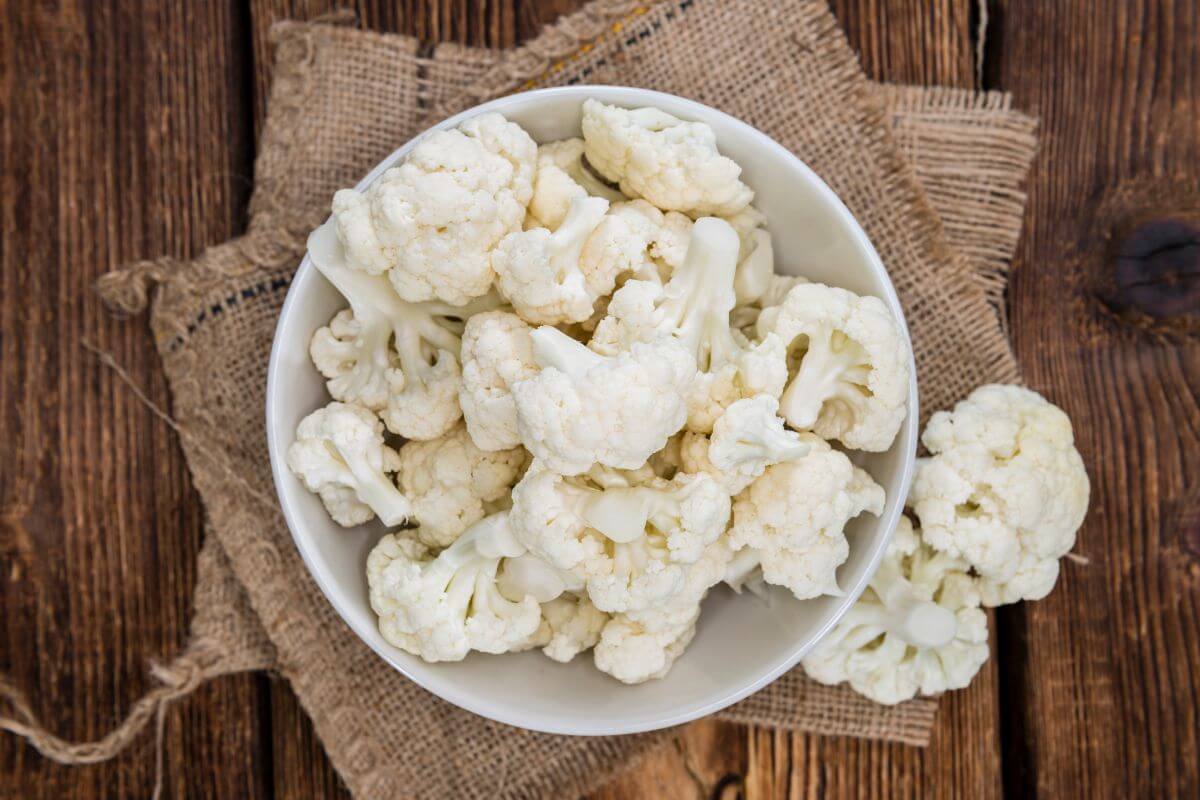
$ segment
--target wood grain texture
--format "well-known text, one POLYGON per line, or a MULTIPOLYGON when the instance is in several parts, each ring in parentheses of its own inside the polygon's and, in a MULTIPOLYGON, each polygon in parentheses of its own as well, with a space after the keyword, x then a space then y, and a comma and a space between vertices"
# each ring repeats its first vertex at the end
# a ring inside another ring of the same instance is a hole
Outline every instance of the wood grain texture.
POLYGON ((1009 793, 1061 797, 1195 797, 1200 795, 1200 584, 1196 551, 1188 549, 1188 508, 1195 509, 1200 453, 1200 341, 1166 341, 1108 314, 1095 289, 1107 283, 1126 223, 1148 212, 1160 218, 1200 213, 1197 167, 1200 147, 1200 10, 1195 2, 1047 3, 1037 0, 1008 0, 998 4, 999 30, 988 78, 1016 94, 1017 103, 1041 113, 1043 145, 1032 180, 1027 226, 1011 285, 1011 331, 1028 382, 1069 411, 1092 482, 1092 506, 1076 549, 1090 564, 1065 564, 1059 588, 1043 602, 1001 611, 1001 642, 1005 652, 1004 703, 1013 715, 1005 731, 1009 793))
MULTIPOLYGON (((157 403, 170 403, 158 360, 143 324, 116 321, 103 310, 90 287, 99 274, 136 257, 193 253, 238 231, 250 182, 251 142, 245 109, 245 29, 236 3, 127 3, 68 0, 57 3, 0 2, 0 443, 0 549, 1 669, 27 691, 37 712, 61 735, 94 740, 112 727, 148 686, 147 661, 178 649, 186 632, 203 515, 173 434, 80 345, 86 341, 112 352, 157 403)), ((210 684, 172 714, 165 739, 171 796, 262 796, 264 783, 254 711, 262 702, 254 677, 239 677, 210 684), (190 769, 191 764, 221 765, 220 769, 190 769)), ((144 797, 152 788, 155 764, 148 739, 112 763, 73 771, 46 761, 13 737, 0 737, 0 797, 144 797)))

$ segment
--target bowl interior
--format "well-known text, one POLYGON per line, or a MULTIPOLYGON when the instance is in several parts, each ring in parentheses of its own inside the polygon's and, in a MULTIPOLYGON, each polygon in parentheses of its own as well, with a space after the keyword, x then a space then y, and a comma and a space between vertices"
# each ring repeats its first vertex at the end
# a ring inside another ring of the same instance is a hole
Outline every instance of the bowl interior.
MULTIPOLYGON (((753 692, 795 664, 858 596, 887 544, 900 510, 897 499, 906 496, 915 446, 915 380, 910 390, 910 413, 893 448, 886 453, 853 455, 887 491, 888 504, 881 518, 862 516, 847 527, 851 555, 837 574, 845 595, 800 602, 783 590, 773 589, 767 602, 717 586, 706 600, 694 642, 665 679, 628 687, 595 670, 588 653, 563 666, 535 651, 501 656, 473 654, 459 663, 427 664, 383 641, 369 605, 364 562, 383 529, 378 523, 346 531, 331 521, 319 501, 288 471, 283 460, 299 420, 329 400, 323 381, 308 358, 308 341, 345 302, 305 258, 293 282, 276 333, 267 395, 268 435, 276 483, 287 521, 306 563, 327 597, 360 637, 401 672, 444 699, 482 715, 525 728, 570 734, 610 734, 649 730, 676 724, 710 713, 753 692)), ((765 135, 715 110, 669 95, 618 87, 571 87, 523 93, 484 105, 438 125, 446 128, 484 110, 498 110, 543 142, 579 135, 580 105, 586 96, 626 106, 653 105, 683 118, 707 121, 715 130, 721 150, 744 167, 743 179, 756 190, 755 204, 767 216, 779 270, 882 298, 903 319, 896 296, 873 248, 841 203, 808 168, 765 135)), ((411 148, 411 142, 388 158, 359 185, 364 187, 411 148)))

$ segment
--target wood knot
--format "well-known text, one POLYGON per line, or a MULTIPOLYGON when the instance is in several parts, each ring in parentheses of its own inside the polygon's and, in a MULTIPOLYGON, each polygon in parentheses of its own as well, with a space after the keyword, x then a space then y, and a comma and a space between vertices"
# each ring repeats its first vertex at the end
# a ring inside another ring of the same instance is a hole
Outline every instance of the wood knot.
POLYGON ((1115 310, 1136 309, 1156 319, 1162 319, 1200 312, 1200 229, 1186 220, 1166 218, 1146 221, 1138 225, 1116 244, 1115 273, 1116 293, 1109 301, 1115 310))
POLYGON ((1200 187, 1195 180, 1141 178, 1127 181, 1102 193, 1093 207, 1088 228, 1102 235, 1079 242, 1081 254, 1090 262, 1097 297, 1105 314, 1124 326, 1167 340, 1200 338, 1200 187))

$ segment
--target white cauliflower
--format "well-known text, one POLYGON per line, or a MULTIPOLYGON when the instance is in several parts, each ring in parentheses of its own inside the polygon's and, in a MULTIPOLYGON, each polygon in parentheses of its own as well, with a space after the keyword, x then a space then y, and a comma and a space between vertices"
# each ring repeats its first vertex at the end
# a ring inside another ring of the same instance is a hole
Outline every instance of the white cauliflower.
POLYGON ((764 579, 769 583, 786 587, 800 600, 827 594, 841 594, 836 582, 836 569, 849 556, 849 547, 843 529, 847 522, 865 511, 878 515, 884 507, 885 493, 864 470, 855 467, 843 453, 833 450, 828 443, 811 434, 799 434, 800 441, 810 447, 810 452, 800 459, 771 466, 734 501, 730 542, 734 549, 749 547, 758 552, 764 579))
POLYGON ((794 429, 811 430, 826 440, 837 440, 849 448, 878 452, 889 449, 905 416, 909 379, 909 359, 905 335, 882 301, 871 296, 859 296, 845 290, 807 282, 793 287, 771 318, 770 330, 786 344, 794 375, 781 397, 781 414, 794 429))
POLYGON ((540 145, 537 150, 536 170, 525 228, 542 227, 554 230, 562 223, 572 200, 588 196, 599 197, 614 203, 626 200, 625 196, 596 177, 584 162, 584 143, 582 139, 574 138, 540 145))
POLYGON ((674 337, 694 355, 699 373, 688 394, 688 429, 708 433, 726 407, 741 398, 764 393, 779 396, 787 380, 784 342, 771 335, 754 345, 730 327, 730 313, 736 301, 733 285, 739 246, 737 234, 729 224, 716 218, 702 218, 694 224, 684 260, 664 288, 650 281, 629 280, 615 293, 608 307, 609 315, 598 326, 589 346, 601 353, 617 353, 637 343, 674 337))
POLYGON ((544 560, 554 568, 571 572, 585 578, 588 573, 606 571, 608 555, 605 533, 596 527, 597 523, 604 527, 604 518, 593 519, 591 510, 609 488, 621 488, 629 485, 617 472, 595 467, 585 475, 566 477, 550 469, 545 462, 535 459, 513 490, 510 523, 516 536, 535 556, 544 560))
POLYGON ((600 639, 601 633, 609 619, 609 615, 599 611, 585 594, 564 594, 542 605, 542 612, 548 631, 548 640, 541 651, 553 660, 565 663, 570 661, 581 652, 593 647, 600 639))
MULTIPOLYGON (((778 315, 781 305, 789 291, 798 284, 810 283, 806 278, 792 275, 772 274, 765 280, 765 287, 757 299, 743 306, 740 299, 745 288, 739 290, 739 304, 731 313, 731 325, 750 340, 760 340, 770 333, 774 318, 778 315)), ((742 280, 741 271, 735 280, 742 280)))
POLYGON ((589 508, 589 520, 612 540, 622 544, 647 535, 658 534, 664 537, 672 561, 688 563, 696 560, 703 549, 725 531, 731 511, 729 495, 711 475, 678 473, 671 481, 654 478, 641 485, 606 490, 589 508))
POLYGON ((683 397, 696 371, 689 353, 672 341, 638 344, 614 357, 602 357, 557 329, 542 326, 531 333, 534 355, 542 370, 534 377, 517 382, 511 387, 517 410, 518 430, 524 447, 562 474, 578 475, 597 463, 617 468, 634 469, 642 466, 650 455, 664 446, 668 437, 681 428, 687 415, 683 397))
POLYGON ((684 576, 680 589, 663 602, 644 609, 615 615, 605 626, 593 653, 597 668, 625 683, 634 684, 665 676, 693 638, 703 599, 711 587, 722 580, 727 570, 732 553, 722 537, 710 544, 698 560, 684 568, 684 576))
POLYGON ((496 579, 503 559, 521 556, 525 551, 508 530, 507 511, 483 518, 470 527, 454 543, 435 556, 418 539, 405 532, 384 536, 368 557, 367 572, 371 606, 379 617, 380 632, 388 642, 431 662, 462 660, 471 649, 496 654, 535 647, 542 628, 541 606, 532 594, 514 601, 501 594, 496 579))
POLYGON ((847 681, 854 690, 876 702, 891 705, 910 699, 917 694, 928 695, 966 687, 989 657, 987 618, 980 606, 979 594, 963 563, 929 548, 918 536, 907 518, 903 516, 888 551, 861 598, 802 662, 806 673, 817 681, 832 685, 847 681))
POLYGON ((785 429, 782 419, 777 416, 778 401, 770 395, 760 395, 734 402, 716 422, 711 437, 689 432, 685 433, 681 445, 682 468, 688 472, 704 472, 712 475, 730 495, 736 495, 752 483, 771 465, 800 458, 809 453, 809 448, 796 433, 785 429))
POLYGON ((497 275, 499 292, 512 304, 517 314, 529 323, 554 324, 583 321, 592 316, 594 303, 598 298, 611 292, 617 276, 606 268, 594 269, 595 262, 580 260, 585 245, 608 211, 608 200, 584 196, 571 201, 568 213, 554 232, 542 227, 506 235, 492 253, 492 266, 497 275))
POLYGON ((349 302, 351 308, 336 315, 328 328, 317 330, 309 350, 318 369, 328 378, 327 386, 334 399, 359 403, 381 413, 390 430, 408 438, 433 439, 447 432, 462 415, 457 399, 462 377, 458 361, 464 318, 497 305, 498 299, 490 294, 459 308, 436 302, 412 304, 400 298, 385 279, 346 267, 343 250, 337 243, 331 223, 326 223, 311 234, 307 245, 314 265, 349 302))
POLYGON ((502 311, 491 311, 469 317, 463 336, 461 352, 463 377, 459 400, 468 430, 475 444, 481 449, 490 451, 510 449, 521 443, 517 425, 516 403, 512 393, 512 385, 535 376, 540 371, 533 354, 530 326, 514 314, 502 311))
POLYGON ((485 505, 505 498, 518 479, 527 458, 520 448, 491 452, 480 450, 473 442, 464 426, 460 424, 443 437, 430 441, 409 441, 399 451, 399 485, 412 504, 412 515, 418 524, 417 535, 425 543, 434 547, 444 547, 451 543, 469 526, 485 516, 485 505))
POLYGON ((389 169, 363 193, 348 189, 337 191, 332 202, 333 217, 351 267, 374 275, 387 273, 400 296, 413 303, 435 299, 458 306, 487 293, 495 279, 488 253, 508 233, 520 230, 531 197, 537 146, 521 127, 492 112, 467 120, 455 130, 436 130, 420 141, 400 166, 389 169))
POLYGON ((734 284, 737 307, 758 303, 769 290, 776 275, 774 269, 774 253, 770 235, 764 228, 766 221, 765 216, 752 206, 748 206, 740 212, 726 219, 738 234, 740 245, 734 284))
POLYGON ((356 405, 334 402, 306 416, 297 427, 296 438, 287 452, 287 465, 304 483, 308 490, 318 494, 330 515, 339 525, 349 527, 365 523, 377 515, 384 524, 391 526, 402 524, 411 515, 411 503, 387 475, 399 470, 399 458, 396 452, 384 443, 382 424, 370 410, 356 405))
POLYGON ((670 482, 654 478, 647 486, 606 485, 611 472, 565 479, 536 460, 513 491, 512 525, 515 535, 530 552, 558 569, 567 570, 587 581, 587 593, 597 608, 607 612, 635 610, 658 603, 678 590, 684 575, 681 567, 700 558, 705 548, 725 531, 730 515, 730 497, 708 476, 680 475, 670 482))
POLYGON ((684 212, 694 216, 736 214, 752 202, 753 193, 739 178, 742 168, 718 152, 715 134, 706 123, 686 122, 655 108, 623 109, 590 99, 584 102, 582 126, 587 161, 605 178, 618 185, 626 195, 644 198, 660 209, 684 212))
POLYGON ((984 605, 992 606, 1045 597, 1053 587, 1059 574, 1059 558, 1070 550, 1087 511, 1090 486, 1067 415, 1035 392, 1018 386, 988 385, 977 389, 950 412, 938 412, 930 420, 921 439, 932 455, 920 460, 909 500, 923 527, 925 540, 934 548, 964 559, 979 576, 984 605))
POLYGON ((332 398, 345 402, 354 402, 373 410, 378 410, 386 406, 388 394, 387 371, 396 367, 399 357, 390 346, 391 326, 379 326, 364 331, 364 326, 349 308, 337 313, 326 326, 317 330, 311 339, 309 352, 314 365, 327 380, 326 386, 332 398))
POLYGON ((693 226, 692 219, 675 212, 664 213, 642 199, 612 204, 608 214, 587 242, 582 257, 593 273, 613 276, 614 280, 603 294, 609 294, 615 286, 615 279, 622 275, 661 284, 665 282, 684 261, 693 226))

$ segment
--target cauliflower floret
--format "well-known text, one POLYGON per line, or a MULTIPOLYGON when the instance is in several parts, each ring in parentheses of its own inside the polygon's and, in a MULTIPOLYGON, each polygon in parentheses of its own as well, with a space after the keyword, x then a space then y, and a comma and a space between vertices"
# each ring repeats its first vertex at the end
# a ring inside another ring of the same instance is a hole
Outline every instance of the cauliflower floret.
POLYGON ((349 308, 336 313, 328 325, 316 330, 310 344, 310 355, 315 366, 327 380, 326 387, 333 398, 345 402, 355 402, 375 411, 386 406, 388 394, 387 371, 397 365, 398 357, 390 347, 389 340, 392 332, 390 327, 380 327, 373 331, 364 331, 364 327, 349 308))
POLYGON ((627 684, 635 684, 664 677, 695 636, 695 624, 700 610, 698 606, 674 617, 658 615, 644 622, 636 622, 625 615, 616 615, 608 621, 594 650, 594 663, 598 669, 627 684))
POLYGON ((380 416, 390 431, 414 440, 425 441, 436 439, 452 428, 462 417, 458 397, 461 386, 461 369, 456 357, 448 351, 443 350, 438 352, 432 363, 420 362, 427 368, 407 372, 397 368, 390 369, 386 374, 389 391, 388 401, 380 416))
POLYGON ((530 326, 514 314, 502 311, 492 311, 470 317, 467 321, 461 349, 463 379, 459 400, 468 430, 475 444, 481 449, 491 451, 510 449, 522 443, 518 432, 516 403, 511 390, 515 383, 536 376, 539 370, 533 354, 530 326))
POLYGON ((608 208, 606 199, 586 197, 572 199, 568 213, 554 232, 540 227, 507 235, 492 253, 492 266, 498 277, 498 287, 502 295, 511 302, 516 313, 527 321, 536 324, 553 324, 583 321, 592 316, 594 304, 597 298, 612 291, 616 276, 605 269, 593 270, 594 262, 580 260, 584 245, 604 218, 608 208))
POLYGON ((660 284, 665 282, 684 261, 693 225, 692 220, 685 215, 674 212, 664 213, 642 199, 612 205, 608 214, 584 247, 583 257, 595 273, 613 276, 614 280, 603 293, 611 293, 617 277, 623 275, 660 284))
POLYGON ((719 154, 714 133, 707 124, 683 121, 656 108, 624 109, 589 99, 584 102, 582 126, 587 161, 608 180, 619 185, 624 194, 644 198, 660 209, 684 212, 694 216, 736 214, 752 202, 753 193, 739 178, 742 170, 734 161, 719 154))
POLYGON ((864 470, 855 467, 843 453, 833 450, 827 442, 811 434, 799 434, 800 441, 811 448, 804 458, 771 466, 733 501, 733 526, 728 537, 734 549, 749 547, 758 552, 765 581, 786 587, 800 600, 827 594, 840 594, 836 581, 836 568, 848 558, 849 548, 843 529, 847 522, 865 511, 878 515, 884 507, 885 493, 864 470))
POLYGON ((704 548, 724 532, 728 524, 731 511, 729 495, 711 475, 678 473, 671 481, 655 478, 643 485, 608 490, 590 506, 589 519, 611 539, 618 542, 628 542, 646 535, 660 534, 664 537, 673 561, 688 563, 695 561, 704 548))
POLYGON ((513 490, 512 526, 516 536, 529 551, 555 568, 569 571, 587 581, 587 592, 596 607, 606 612, 634 610, 651 605, 676 592, 684 575, 679 565, 697 561, 706 547, 724 532, 730 516, 730 497, 707 475, 678 475, 671 483, 654 477, 645 486, 630 486, 610 473, 599 470, 582 477, 564 478, 537 460, 513 490))
POLYGON ((526 454, 519 448, 492 452, 482 451, 473 442, 464 426, 460 425, 444 436, 432 441, 410 441, 400 449, 399 485, 412 503, 412 515, 418 523, 417 535, 425 543, 434 547, 444 547, 451 543, 469 526, 485 516, 485 504, 498 501, 509 493, 525 464, 526 454))
POLYGON ((811 430, 826 440, 837 440, 849 448, 879 452, 889 449, 905 416, 909 379, 909 358, 904 334, 881 300, 821 284, 810 283, 794 286, 773 316, 770 330, 786 344, 794 375, 781 397, 781 414, 795 430, 811 430))
POLYGON ((754 301, 745 305, 739 304, 731 313, 731 326, 737 330, 748 339, 758 341, 770 333, 771 327, 781 305, 789 291, 795 286, 809 282, 806 278, 790 275, 772 274, 765 280, 765 288, 760 296, 754 301))
POLYGON ((549 630, 549 638, 541 651, 551 659, 563 663, 571 661, 576 655, 596 645, 606 624, 611 617, 596 608, 585 594, 564 594, 542 605, 542 613, 549 630))
POLYGON ((733 285, 739 242, 735 231, 727 222, 714 218, 702 218, 694 224, 684 260, 664 288, 649 281, 629 280, 614 294, 606 317, 598 326, 589 346, 598 352, 611 354, 628 348, 634 343, 670 337, 684 344, 695 357, 699 373, 688 394, 688 428, 707 433, 728 405, 744 397, 765 393, 779 396, 787 380, 784 342, 772 335, 753 345, 730 327, 730 313, 736 301, 733 285))
POLYGON ((487 293, 495 278, 488 252, 508 233, 520 230, 531 195, 537 146, 524 130, 494 112, 468 119, 458 129, 434 131, 419 142, 400 166, 389 169, 363 193, 348 189, 335 193, 332 205, 334 222, 352 268, 376 275, 387 272, 398 294, 412 303, 436 299, 458 306, 487 293))
POLYGON ((978 388, 950 412, 938 412, 930 420, 921 439, 933 456, 920 460, 909 501, 922 524, 925 540, 935 548, 964 559, 979 576, 984 606, 993 606, 1045 597, 1054 586, 1059 572, 1058 559, 1070 550, 1087 511, 1090 488, 1087 474, 1075 445, 1069 417, 1035 392, 1018 386, 989 385, 978 388))
POLYGON ((764 395, 777 399, 786 385, 788 374, 784 342, 772 333, 758 343, 748 343, 739 331, 733 331, 735 341, 739 348, 731 362, 722 365, 713 371, 698 374, 688 397, 689 408, 687 426, 691 432, 709 433, 731 405, 742 399, 764 395))
POLYGON ((368 557, 367 570, 371 606, 379 617, 380 632, 387 641, 428 661, 460 661, 471 649, 496 654, 534 647, 542 624, 541 607, 532 594, 513 602, 501 593, 495 579, 503 559, 521 556, 525 549, 514 539, 507 523, 507 511, 479 520, 435 558, 419 540, 405 533, 386 535, 368 557))
POLYGON ((566 477, 550 469, 545 462, 535 459, 513 490, 510 523, 516 536, 526 548, 555 568, 568 571, 581 576, 607 569, 605 534, 596 528, 596 521, 592 520, 591 508, 610 486, 621 487, 630 485, 617 472, 595 467, 583 476, 566 477))
POLYGON ((349 527, 365 523, 377 515, 386 526, 400 525, 411 513, 411 503, 387 475, 399 470, 399 455, 384 443, 382 424, 370 410, 356 405, 334 402, 306 416, 297 427, 295 440, 288 449, 287 465, 304 483, 308 490, 318 494, 330 515, 339 525, 349 527))
POLYGON ((464 318, 496 306, 497 296, 487 295, 459 308, 436 302, 411 304, 400 298, 385 279, 348 268, 331 223, 327 222, 310 235, 307 246, 314 265, 350 303, 351 309, 335 316, 329 327, 316 331, 310 350, 315 364, 328 379, 327 386, 333 398, 362 404, 380 413, 391 431, 409 438, 430 440, 446 433, 462 415, 457 399, 462 374, 458 362, 464 318))
POLYGON ((782 419, 777 416, 778 401, 770 395, 759 395, 734 402, 716 422, 711 438, 690 431, 685 433, 681 446, 681 460, 686 471, 710 473, 730 495, 736 495, 752 483, 771 465, 801 458, 809 452, 809 446, 801 441, 799 435, 785 429, 782 419))
POLYGON ((891 545, 863 596, 802 662, 806 673, 817 681, 832 685, 847 681, 854 690, 876 702, 891 705, 913 698, 917 693, 928 695, 966 687, 989 656, 987 618, 981 607, 979 594, 965 564, 933 550, 920 539, 907 518, 902 517, 891 545))
POLYGON ((584 143, 582 139, 574 138, 537 146, 537 168, 525 228, 544 227, 554 231, 562 222, 573 199, 590 196, 597 197, 616 203, 626 199, 624 195, 595 176, 584 162, 584 143))
POLYGON ((665 676, 693 638, 703 599, 711 587, 722 580, 728 568, 732 553, 724 539, 717 539, 706 548, 700 559, 685 568, 685 574, 679 591, 663 602, 642 610, 615 615, 605 626, 593 653, 597 668, 625 683, 634 684, 665 676))
POLYGON ((532 332, 534 357, 542 368, 537 376, 515 383, 511 389, 516 402, 518 429, 524 447, 562 474, 577 475, 597 463, 626 470, 641 467, 650 455, 664 446, 668 437, 681 428, 687 416, 683 396, 696 371, 689 352, 669 340, 635 345, 617 356, 604 358, 555 328, 541 327, 532 332))
POLYGON ((774 276, 774 253, 770 235, 763 227, 766 221, 765 216, 752 206, 748 206, 740 212, 725 219, 738 234, 740 245, 734 284, 737 306, 746 306, 759 302, 771 286, 774 276))

